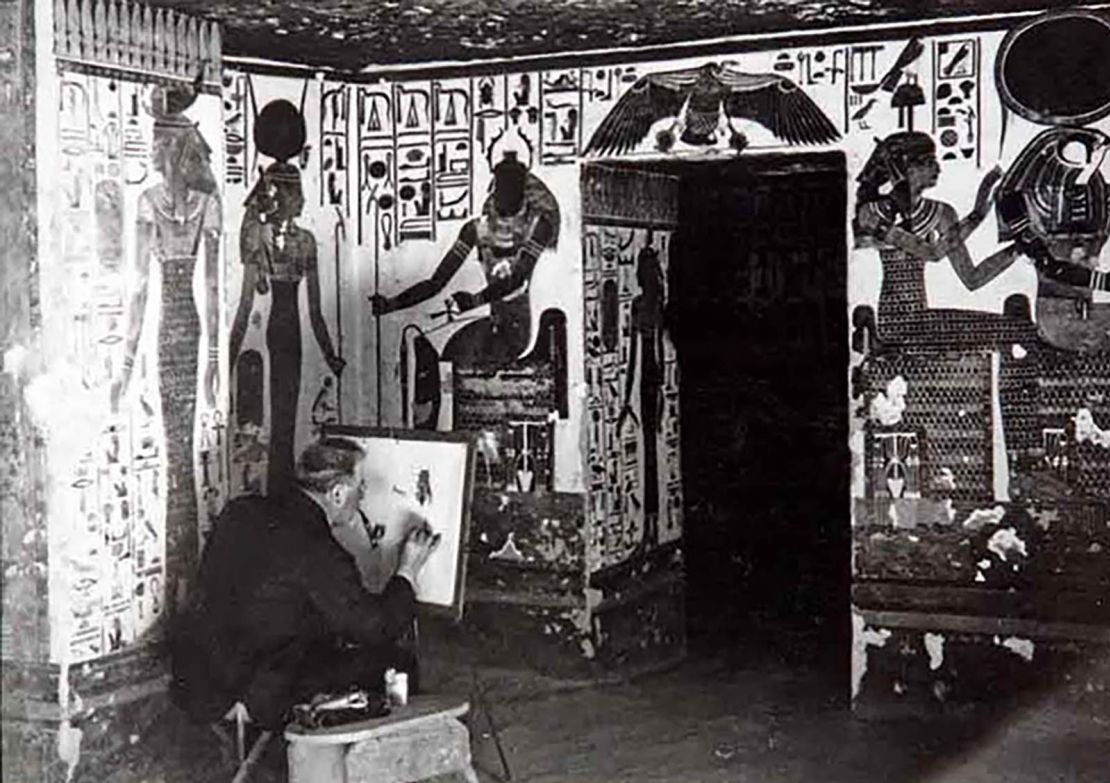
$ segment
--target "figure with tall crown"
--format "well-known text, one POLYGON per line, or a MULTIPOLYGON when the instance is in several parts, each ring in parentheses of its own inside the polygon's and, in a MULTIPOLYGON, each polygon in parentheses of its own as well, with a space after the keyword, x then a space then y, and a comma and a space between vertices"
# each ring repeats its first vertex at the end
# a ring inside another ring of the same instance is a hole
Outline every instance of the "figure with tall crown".
POLYGON ((210 164, 211 151, 195 124, 184 114, 200 93, 200 77, 193 85, 152 88, 145 106, 154 119, 152 154, 154 170, 161 175, 161 181, 143 191, 138 198, 135 250, 122 370, 112 384, 111 401, 114 412, 129 389, 143 331, 152 265, 158 268, 161 290, 157 329, 158 380, 165 433, 167 472, 167 543, 171 558, 176 550, 188 559, 197 549, 197 504, 195 484, 194 443, 199 350, 202 328, 192 286, 197 264, 202 262, 205 296, 205 329, 208 345, 203 386, 208 407, 217 405, 218 365, 218 264, 221 229, 221 209, 216 179, 210 164))

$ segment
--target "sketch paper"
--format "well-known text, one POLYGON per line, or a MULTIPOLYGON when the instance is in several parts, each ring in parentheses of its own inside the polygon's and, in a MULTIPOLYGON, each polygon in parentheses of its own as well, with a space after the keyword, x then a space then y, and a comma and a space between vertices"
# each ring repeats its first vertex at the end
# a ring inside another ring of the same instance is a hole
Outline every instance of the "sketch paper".
POLYGON ((360 506, 366 521, 356 518, 350 527, 335 531, 337 539, 356 559, 365 585, 373 592, 380 592, 396 570, 401 546, 409 530, 422 518, 441 536, 439 544, 419 574, 416 594, 418 602, 443 607, 455 606, 468 497, 469 442, 398 438, 377 435, 359 437, 344 431, 341 435, 359 441, 367 452, 361 468, 366 490, 360 506))

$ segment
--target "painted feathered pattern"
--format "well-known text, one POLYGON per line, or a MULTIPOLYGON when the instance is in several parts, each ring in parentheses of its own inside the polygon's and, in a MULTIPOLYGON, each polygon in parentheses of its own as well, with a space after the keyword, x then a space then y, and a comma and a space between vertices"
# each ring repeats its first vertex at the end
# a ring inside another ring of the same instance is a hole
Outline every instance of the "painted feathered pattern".
POLYGON ((635 149, 648 134, 655 123, 667 117, 675 117, 674 126, 657 134, 657 147, 667 151, 678 137, 687 144, 702 146, 717 144, 717 131, 730 131, 730 144, 739 151, 748 141, 732 125, 733 120, 752 120, 767 128, 775 137, 793 145, 829 143, 840 138, 840 134, 821 108, 791 80, 776 74, 750 74, 733 69, 729 63, 710 63, 700 67, 650 74, 641 78, 623 95, 592 136, 585 152, 601 154, 621 154, 635 149))

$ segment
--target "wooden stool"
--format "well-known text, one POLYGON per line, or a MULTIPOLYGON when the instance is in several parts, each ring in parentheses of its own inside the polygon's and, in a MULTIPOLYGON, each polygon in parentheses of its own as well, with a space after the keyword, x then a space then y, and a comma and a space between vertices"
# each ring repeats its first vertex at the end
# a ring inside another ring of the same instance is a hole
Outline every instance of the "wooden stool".
POLYGON ((471 762, 469 731, 459 719, 469 711, 469 703, 456 697, 416 696, 405 707, 397 707, 386 717, 325 729, 308 730, 292 723, 286 730, 289 783, 408 783, 439 775, 458 773, 469 783, 479 783, 471 762))

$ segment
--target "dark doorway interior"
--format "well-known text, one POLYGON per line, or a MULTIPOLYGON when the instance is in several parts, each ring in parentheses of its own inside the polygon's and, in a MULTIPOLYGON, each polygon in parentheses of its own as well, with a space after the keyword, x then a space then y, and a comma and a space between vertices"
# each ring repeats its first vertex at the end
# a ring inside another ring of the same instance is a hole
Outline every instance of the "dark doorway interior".
POLYGON ((741 655, 773 653, 839 667, 848 661, 850 568, 846 266, 846 176, 843 156, 837 153, 744 157, 727 161, 667 164, 666 172, 681 175, 680 224, 671 253, 668 325, 676 345, 681 375, 681 407, 689 636, 692 643, 705 642, 741 655))

